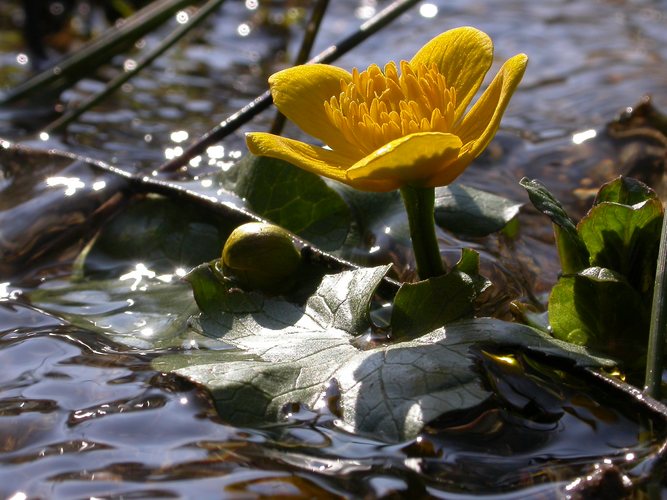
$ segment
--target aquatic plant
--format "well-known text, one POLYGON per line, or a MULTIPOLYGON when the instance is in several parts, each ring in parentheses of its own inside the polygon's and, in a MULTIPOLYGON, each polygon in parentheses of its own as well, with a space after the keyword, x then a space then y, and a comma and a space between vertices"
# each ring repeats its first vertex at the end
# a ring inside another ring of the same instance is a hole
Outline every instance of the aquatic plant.
POLYGON ((273 74, 269 81, 274 102, 280 111, 307 133, 327 144, 325 148, 267 133, 255 132, 247 135, 248 147, 252 153, 281 159, 307 170, 366 191, 389 191, 401 189, 410 220, 411 234, 420 275, 424 279, 444 273, 433 229, 434 187, 448 185, 485 149, 497 130, 504 111, 526 68, 527 55, 519 54, 507 60, 487 89, 467 113, 468 106, 479 89, 493 59, 493 43, 486 34, 472 27, 461 27, 443 33, 425 44, 410 61, 389 62, 382 71, 376 64, 361 72, 356 69, 351 73, 337 67, 319 64, 298 66, 273 74))

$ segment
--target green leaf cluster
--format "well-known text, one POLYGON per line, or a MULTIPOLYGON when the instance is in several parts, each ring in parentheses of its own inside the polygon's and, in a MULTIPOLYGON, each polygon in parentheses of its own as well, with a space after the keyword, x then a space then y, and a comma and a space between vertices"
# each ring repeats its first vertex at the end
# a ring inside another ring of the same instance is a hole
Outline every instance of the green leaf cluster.
POLYGON ((534 205, 552 220, 563 273, 552 291, 548 306, 550 324, 554 335, 558 338, 605 352, 627 362, 629 367, 642 366, 648 334, 655 273, 663 214, 662 204, 657 196, 649 187, 634 179, 621 177, 602 186, 588 214, 575 224, 561 205, 545 187, 535 180, 521 180, 534 205))

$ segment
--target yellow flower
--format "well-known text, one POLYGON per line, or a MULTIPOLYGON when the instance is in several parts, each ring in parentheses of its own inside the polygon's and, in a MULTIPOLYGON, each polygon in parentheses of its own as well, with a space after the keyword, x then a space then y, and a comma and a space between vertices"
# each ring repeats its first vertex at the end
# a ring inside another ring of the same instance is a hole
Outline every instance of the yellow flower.
POLYGON ((461 27, 441 34, 424 45, 410 61, 390 62, 381 70, 376 64, 361 72, 355 69, 350 73, 337 67, 319 64, 298 66, 273 74, 269 80, 273 100, 280 111, 307 133, 323 142, 326 148, 266 133, 247 133, 248 147, 253 154, 282 159, 301 168, 336 180, 365 191, 391 191, 406 185, 417 187, 433 187, 450 184, 484 150, 497 131, 502 115, 525 70, 528 56, 520 53, 506 61, 490 85, 466 114, 466 109, 477 92, 493 61, 493 43, 486 34, 472 27, 461 27))

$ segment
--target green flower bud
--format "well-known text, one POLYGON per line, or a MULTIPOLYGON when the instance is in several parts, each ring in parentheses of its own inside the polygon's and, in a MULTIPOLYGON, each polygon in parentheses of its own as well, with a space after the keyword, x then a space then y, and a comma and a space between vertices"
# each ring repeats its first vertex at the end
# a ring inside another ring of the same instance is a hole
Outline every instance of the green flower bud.
POLYGON ((222 254, 223 271, 225 275, 235 280, 243 288, 260 290, 267 293, 280 293, 286 291, 294 283, 294 276, 300 265, 301 256, 288 233, 278 226, 266 223, 252 222, 237 227, 229 236, 224 246, 222 254))

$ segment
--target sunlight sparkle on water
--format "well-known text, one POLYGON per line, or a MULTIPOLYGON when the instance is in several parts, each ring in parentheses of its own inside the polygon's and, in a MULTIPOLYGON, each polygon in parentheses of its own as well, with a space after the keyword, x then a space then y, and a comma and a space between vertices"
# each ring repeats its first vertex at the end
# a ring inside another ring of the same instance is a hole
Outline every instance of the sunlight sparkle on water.
POLYGON ((237 32, 240 36, 244 37, 249 35, 251 30, 249 25, 247 23, 243 23, 238 26, 237 31, 237 32))
POLYGON ((137 263, 134 270, 120 276, 119 280, 122 281, 130 280, 134 280, 134 282, 130 288, 132 291, 136 291, 144 278, 153 279, 156 275, 155 271, 150 270, 142 263, 137 263))
POLYGON ((220 145, 215 145, 217 146, 212 146, 207 148, 206 153, 211 159, 219 159, 223 158, 225 153, 225 149, 224 146, 220 145))
POLYGON ((154 332, 153 328, 148 327, 141 329, 141 331, 140 332, 143 337, 151 337, 154 333, 154 332))
POLYGON ((573 144, 581 144, 586 141, 596 137, 597 133, 595 129, 591 129, 573 134, 572 139, 573 144))
POLYGON ((21 53, 17 55, 16 60, 18 64, 23 65, 27 64, 29 61, 29 59, 27 55, 23 53, 21 53))
POLYGON ((183 148, 179 146, 177 146, 173 148, 166 148, 164 151, 165 159, 170 160, 183 154, 183 148))
POLYGON ((245 3, 246 8, 249 10, 256 10, 258 7, 258 1, 256 0, 246 0, 245 3))
POLYGON ((97 181, 93 183, 92 188, 95 191, 99 191, 105 188, 106 186, 106 182, 104 181, 97 181))
POLYGON ((137 64, 135 60, 131 59, 126 59, 123 64, 123 67, 124 71, 129 72, 134 70, 137 68, 137 64))
POLYGON ((186 24, 189 20, 189 16, 187 12, 183 11, 179 11, 176 15, 176 21, 180 24, 186 24))
POLYGON ((427 18, 431 18, 435 17, 438 13, 438 8, 435 4, 429 3, 425 3, 420 6, 419 10, 419 14, 423 17, 427 18))
POLYGON ((25 493, 21 492, 17 492, 12 495, 13 496, 8 497, 8 500, 23 500, 27 499, 27 495, 25 493))
POLYGON ((175 131, 170 134, 170 138, 173 142, 178 143, 180 143, 186 141, 189 137, 189 133, 185 130, 178 130, 176 131, 175 131))
POLYGON ((65 186, 64 196, 71 196, 75 194, 77 190, 85 187, 85 183, 82 182, 79 178, 75 177, 63 177, 58 176, 54 177, 50 177, 46 179, 47 186, 52 187, 65 186))
POLYGON ((41 132, 39 135, 39 139, 43 141, 48 141, 49 139, 49 134, 46 132, 41 132))

